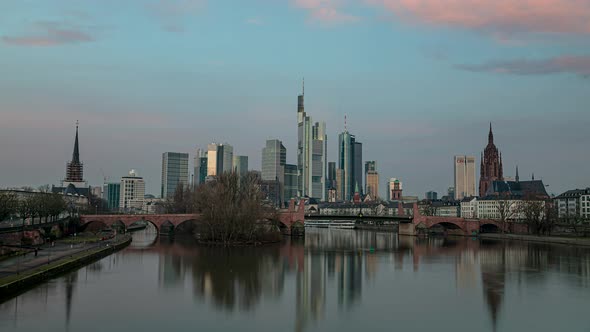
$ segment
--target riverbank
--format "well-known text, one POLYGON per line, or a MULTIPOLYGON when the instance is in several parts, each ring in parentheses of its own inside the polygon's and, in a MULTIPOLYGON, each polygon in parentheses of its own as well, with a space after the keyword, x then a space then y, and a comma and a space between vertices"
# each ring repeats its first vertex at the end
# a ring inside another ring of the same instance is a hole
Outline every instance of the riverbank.
POLYGON ((131 237, 128 235, 121 235, 109 240, 87 246, 75 248, 72 246, 66 250, 55 249, 53 259, 49 255, 51 248, 46 248, 47 256, 40 255, 32 257, 27 261, 20 263, 3 266, 0 270, 0 302, 3 300, 22 292, 40 283, 57 276, 88 264, 111 254, 125 247, 131 243, 131 237))
POLYGON ((559 237, 547 236, 525 235, 509 234, 487 233, 482 234, 478 234, 481 239, 505 240, 510 241, 523 241, 543 243, 554 244, 558 244, 580 246, 586 246, 590 247, 590 238, 575 238, 559 237))

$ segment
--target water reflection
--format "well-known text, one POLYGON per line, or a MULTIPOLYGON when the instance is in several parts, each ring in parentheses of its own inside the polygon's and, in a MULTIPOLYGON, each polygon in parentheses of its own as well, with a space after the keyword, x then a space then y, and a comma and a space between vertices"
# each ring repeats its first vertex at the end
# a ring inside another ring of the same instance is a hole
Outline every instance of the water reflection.
MULTIPOLYGON (((396 315, 406 309, 412 313, 412 325, 420 315, 431 315, 436 312, 415 313, 432 302, 442 316, 456 315, 454 306, 462 306, 462 310, 473 310, 470 315, 477 316, 478 312, 473 305, 464 306, 463 302, 479 302, 486 311, 477 323, 484 324, 479 330, 488 331, 514 330, 519 315, 507 314, 507 301, 511 301, 512 309, 525 299, 516 295, 532 289, 532 294, 542 301, 554 301, 555 294, 544 294, 545 290, 559 287, 554 292, 569 290, 576 294, 585 294, 581 299, 590 299, 590 250, 578 247, 552 246, 527 243, 509 243, 468 239, 398 237, 394 234, 364 231, 308 229, 304 239, 288 239, 282 244, 256 248, 226 248, 197 246, 191 237, 159 237, 148 230, 134 234, 134 245, 123 251, 61 278, 52 281, 0 305, 0 329, 16 327, 26 319, 26 312, 48 311, 47 298, 63 297, 66 330, 77 316, 71 312, 89 300, 78 294, 86 287, 105 279, 109 283, 122 283, 121 288, 144 293, 153 274, 158 291, 152 301, 167 301, 171 314, 175 312, 174 301, 181 301, 177 294, 188 294, 194 303, 231 316, 254 313, 259 309, 267 311, 274 306, 286 308, 289 312, 287 325, 294 331, 321 330, 353 331, 359 327, 335 326, 338 320, 359 313, 366 315, 373 311, 380 312, 385 305, 385 315, 396 315), (321 328, 326 324, 333 328, 321 328)), ((452 329, 451 325, 440 325, 441 318, 430 317, 433 322, 430 328, 452 329)), ((570 327, 590 327, 581 319, 568 323, 570 327)), ((133 302, 127 302, 127 306, 118 310, 129 310, 133 302)), ((259 326, 255 319, 251 317, 253 326, 259 326)))

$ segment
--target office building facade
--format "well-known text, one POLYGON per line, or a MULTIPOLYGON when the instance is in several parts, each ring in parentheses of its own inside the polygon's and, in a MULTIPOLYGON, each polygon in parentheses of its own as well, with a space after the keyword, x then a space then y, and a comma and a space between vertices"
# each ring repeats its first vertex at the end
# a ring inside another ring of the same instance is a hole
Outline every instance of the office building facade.
POLYGON ((454 156, 454 183, 455 193, 454 200, 461 200, 466 197, 472 197, 476 196, 476 158, 473 156, 454 156))
POLYGON ((248 156, 233 156, 233 167, 236 172, 239 176, 243 176, 247 174, 248 172, 248 156))
POLYGON ((142 209, 145 197, 145 183, 143 178, 139 176, 135 170, 131 170, 128 175, 121 178, 120 191, 120 198, 119 207, 121 211, 126 212, 139 211, 142 209))
POLYGON ((179 186, 182 187, 186 187, 189 183, 189 153, 165 152, 162 156, 162 167, 161 190, 161 198, 173 197, 175 192, 179 186))
POLYGON ((304 107, 304 92, 298 96, 298 107, 297 111, 298 121, 298 132, 297 161, 299 176, 299 196, 303 197, 306 196, 324 201, 326 196, 326 168, 327 140, 326 127, 325 123, 313 123, 311 117, 306 114, 304 107))

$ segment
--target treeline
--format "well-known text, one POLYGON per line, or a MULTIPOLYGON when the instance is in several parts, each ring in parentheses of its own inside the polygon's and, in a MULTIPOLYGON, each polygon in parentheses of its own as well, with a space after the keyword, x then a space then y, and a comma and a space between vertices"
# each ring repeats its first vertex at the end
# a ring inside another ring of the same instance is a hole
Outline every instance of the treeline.
POLYGON ((277 216, 277 211, 272 205, 264 201, 264 195, 261 190, 260 179, 255 173, 249 173, 241 176, 235 172, 227 172, 218 176, 213 180, 205 183, 195 188, 178 186, 174 196, 165 203, 166 213, 197 213, 201 215, 195 235, 199 241, 207 243, 214 243, 226 245, 241 244, 255 244, 280 240, 280 232, 276 224, 277 216))
POLYGON ((56 220, 63 212, 67 210, 67 205, 62 196, 63 195, 44 193, 28 195, 24 197, 20 197, 15 193, 0 193, 0 221, 4 220, 12 216, 17 216, 24 221, 31 217, 31 224, 34 224, 36 219, 40 223, 46 223, 56 220))

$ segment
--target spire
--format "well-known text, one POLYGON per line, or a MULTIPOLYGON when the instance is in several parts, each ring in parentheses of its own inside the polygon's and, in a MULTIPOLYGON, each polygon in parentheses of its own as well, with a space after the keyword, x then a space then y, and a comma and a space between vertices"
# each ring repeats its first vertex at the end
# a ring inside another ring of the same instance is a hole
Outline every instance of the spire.
POLYGON ((532 173, 532 181, 536 180, 535 179, 534 173, 532 173))
POLYGON ((75 141, 73 153, 72 162, 74 164, 78 164, 80 163, 79 150, 78 131, 79 122, 77 120, 76 122, 76 128, 75 141))
POLYGON ((345 113, 344 120, 344 131, 347 132, 348 132, 347 125, 347 116, 345 113))
POLYGON ((515 178, 516 182, 519 182, 519 173, 518 164, 516 167, 516 174, 515 178))
POLYGON ((305 85, 304 87, 305 82, 304 84, 304 79, 303 77, 302 86, 302 96, 304 96, 305 90, 305 85))
POLYGON ((489 135, 488 139, 490 144, 493 144, 493 135, 492 124, 490 121, 490 126, 489 135))

